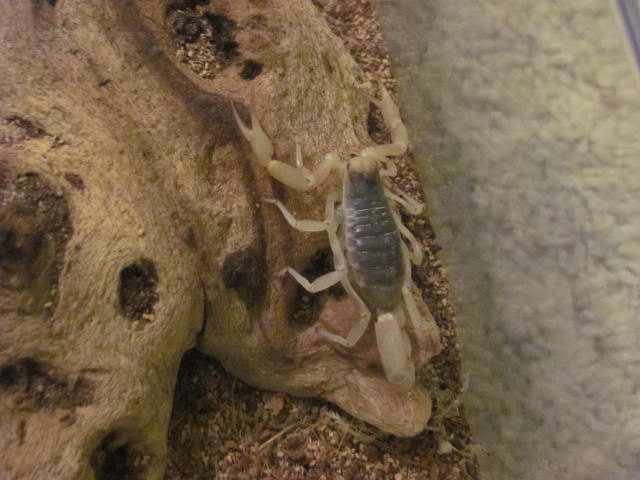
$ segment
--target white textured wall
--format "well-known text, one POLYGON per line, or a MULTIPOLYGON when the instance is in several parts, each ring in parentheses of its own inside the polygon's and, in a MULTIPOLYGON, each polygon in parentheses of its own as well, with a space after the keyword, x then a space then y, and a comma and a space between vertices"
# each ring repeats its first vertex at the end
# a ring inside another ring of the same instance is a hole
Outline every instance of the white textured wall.
POLYGON ((482 461, 486 479, 640 480, 640 91, 628 56, 624 38, 611 3, 605 0, 401 0, 374 0, 376 10, 390 45, 394 70, 400 81, 402 110, 411 128, 414 151, 419 161, 456 300, 470 386, 466 401, 480 443, 492 454, 482 461))

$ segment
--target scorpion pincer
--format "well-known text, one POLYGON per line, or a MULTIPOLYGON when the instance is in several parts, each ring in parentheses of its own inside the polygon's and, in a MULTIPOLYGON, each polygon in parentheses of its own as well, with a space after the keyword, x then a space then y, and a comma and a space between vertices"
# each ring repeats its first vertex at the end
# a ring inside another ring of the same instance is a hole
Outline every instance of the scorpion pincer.
POLYGON ((323 182, 332 171, 342 174, 342 191, 331 191, 326 198, 324 221, 296 220, 281 202, 272 199, 266 200, 276 205, 292 227, 308 232, 327 231, 332 251, 335 269, 311 282, 290 266, 285 269, 307 290, 316 293, 340 282, 347 293, 357 302, 361 316, 345 337, 321 329, 325 337, 346 347, 354 346, 365 332, 374 309, 376 317, 375 329, 378 349, 387 380, 399 390, 408 392, 415 383, 415 370, 411 354, 411 342, 405 328, 405 309, 415 329, 429 328, 419 312, 412 292, 411 263, 420 264, 423 257, 420 244, 402 223, 396 204, 402 205, 411 215, 421 212, 422 204, 399 193, 393 193, 386 185, 389 178, 396 175, 396 167, 387 157, 401 155, 407 150, 408 137, 397 108, 386 89, 381 86, 381 101, 373 100, 380 109, 391 132, 392 143, 368 147, 343 164, 336 154, 327 154, 314 173, 303 166, 300 146, 296 144, 296 167, 273 159, 273 146, 259 124, 253 102, 251 106, 251 129, 242 122, 233 104, 232 109, 240 130, 248 141, 257 160, 277 180, 297 190, 308 190, 323 182), (411 250, 402 241, 401 236, 408 240, 411 250))

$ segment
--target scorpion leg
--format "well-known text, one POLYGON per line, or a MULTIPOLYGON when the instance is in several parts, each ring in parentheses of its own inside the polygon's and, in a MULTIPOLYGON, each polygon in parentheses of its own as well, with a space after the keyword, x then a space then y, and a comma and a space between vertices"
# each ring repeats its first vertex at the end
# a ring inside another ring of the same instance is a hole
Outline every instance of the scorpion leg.
MULTIPOLYGON (((325 206, 325 221, 303 220, 297 220, 285 206, 280 201, 273 199, 264 200, 270 203, 274 203, 280 210, 287 221, 293 228, 307 232, 317 232, 326 230, 331 238, 331 232, 334 236, 338 226, 335 221, 334 209, 337 196, 337 192, 333 191, 328 194, 325 206)), ((334 261, 335 267, 335 271, 322 275, 312 282, 307 279, 292 267, 287 267, 280 272, 282 274, 287 272, 293 276, 308 292, 315 293, 327 289, 340 281, 346 277, 346 269, 345 265, 334 261)))
POLYGON ((329 288, 339 282, 345 276, 345 272, 336 271, 328 273, 319 277, 315 281, 311 282, 298 272, 291 267, 286 267, 281 273, 287 272, 292 275, 304 289, 311 293, 316 293, 329 288))
POLYGON ((405 126, 401 119, 399 109, 382 83, 381 84, 381 100, 370 97, 368 98, 380 109, 385 122, 390 130, 392 142, 391 144, 378 145, 366 148, 360 152, 360 156, 382 157, 395 156, 399 156, 405 153, 408 145, 408 134, 405 126))
POLYGON ((425 205, 412 198, 408 197, 404 198, 399 194, 395 194, 385 188, 385 196, 391 199, 395 202, 403 206, 408 213, 412 215, 417 215, 421 212, 425 205))
POLYGON ((360 339, 366 330, 370 321, 371 314, 365 303, 363 301, 356 293, 346 275, 341 281, 341 283, 347 294, 357 302, 360 312, 360 318, 349 331, 346 337, 331 333, 324 329, 320 329, 320 333, 328 339, 345 347, 353 347, 360 339))
POLYGON ((287 272, 293 276, 303 288, 312 293, 316 293, 326 289, 340 282, 348 294, 357 301, 360 311, 360 319, 352 328, 346 338, 333 334, 322 329, 321 333, 329 339, 348 347, 355 345, 366 329, 370 318, 370 313, 365 304, 356 293, 347 277, 346 260, 337 236, 338 221, 336 221, 335 204, 337 197, 337 192, 331 191, 327 197, 325 208, 325 221, 297 220, 282 203, 273 199, 264 200, 276 205, 283 214, 285 218, 292 227, 302 231, 310 232, 327 231, 334 259, 335 270, 319 277, 311 282, 292 267, 285 268, 281 273, 287 272))
POLYGON ((365 303, 355 291, 348 278, 347 274, 347 263, 344 253, 337 235, 338 223, 334 207, 337 196, 337 192, 333 191, 328 195, 325 213, 325 221, 328 225, 327 231, 334 261, 334 266, 337 271, 344 272, 340 281, 347 294, 357 302, 360 313, 360 318, 345 337, 329 332, 324 329, 320 329, 320 333, 328 339, 345 347, 351 347, 355 345, 365 332, 370 320, 371 314, 365 303))
POLYGON ((395 177, 397 174, 397 167, 393 161, 383 156, 382 162, 385 168, 379 169, 379 173, 381 177, 395 177))
POLYGON ((264 202, 275 204, 279 209, 289 224, 289 225, 298 230, 306 232, 318 232, 327 230, 328 226, 327 221, 307 220, 297 220, 293 215, 279 200, 273 199, 264 199, 264 202))
POLYGON ((273 159, 274 149, 270 140, 262 128, 257 117, 254 99, 252 95, 250 108, 251 114, 251 129, 241 120, 234 103, 231 102, 232 111, 236 122, 242 134, 250 144, 253 154, 261 165, 266 168, 268 173, 278 181, 296 190, 306 191, 323 182, 332 170, 339 168, 340 162, 337 154, 327 154, 316 170, 312 172, 303 166, 301 149, 299 144, 296 140, 296 167, 273 159))
POLYGON ((403 282, 402 293, 404 302, 411 321, 415 330, 421 330, 430 328, 427 322, 420 314, 418 310, 412 289, 413 283, 411 276, 411 267, 410 254, 406 246, 402 244, 405 267, 405 277, 403 282))
POLYGON ((408 271, 410 277, 411 271, 411 262, 417 265, 422 264, 424 256, 421 245, 415 237, 402 222, 399 213, 391 209, 394 220, 398 229, 411 245, 411 252, 407 251, 410 261, 408 271))
POLYGON ((330 244, 333 255, 335 268, 344 271, 345 274, 341 280, 342 285, 348 295, 357 302, 360 313, 360 318, 351 328, 346 337, 331 333, 324 329, 320 329, 320 333, 328 339, 345 347, 353 347, 360 339, 366 330, 370 320, 371 314, 365 303, 355 291, 346 274, 346 262, 345 256, 336 233, 337 229, 328 230, 330 244))

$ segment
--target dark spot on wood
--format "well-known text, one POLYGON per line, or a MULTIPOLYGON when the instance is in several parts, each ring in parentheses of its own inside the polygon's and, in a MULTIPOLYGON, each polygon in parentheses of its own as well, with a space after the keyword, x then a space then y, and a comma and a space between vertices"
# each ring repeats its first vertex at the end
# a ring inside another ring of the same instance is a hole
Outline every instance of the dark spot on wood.
POLYGON ((120 273, 119 294, 120 309, 124 316, 132 320, 143 320, 143 315, 152 313, 154 304, 158 301, 159 297, 156 290, 158 282, 158 275, 154 264, 150 259, 143 258, 138 261, 123 268, 120 273))
POLYGON ((42 128, 36 125, 31 121, 18 116, 10 116, 5 118, 6 121, 24 130, 26 135, 31 138, 40 138, 47 135, 46 131, 42 128))
POLYGON ((70 411, 72 412, 66 414, 61 417, 60 418, 60 423, 66 426, 70 426, 74 424, 76 420, 76 415, 74 411, 70 411))
POLYGON ((263 65, 259 62, 249 59, 244 62, 243 68, 240 74, 241 78, 247 80, 251 80, 257 77, 262 71, 263 65))
POLYGON ((83 181, 81 177, 79 175, 72 173, 66 173, 68 174, 64 174, 64 178, 75 188, 80 190, 84 190, 85 186, 83 181))
POLYGON ((31 121, 22 117, 13 115, 15 116, 11 116, 5 117, 5 121, 23 130, 26 137, 33 139, 38 139, 46 136, 51 138, 53 142, 51 148, 55 149, 67 144, 67 142, 60 138, 47 132, 47 131, 38 125, 31 121))
POLYGON ((207 42, 212 46, 209 61, 213 62, 220 68, 227 68, 240 55, 238 51, 238 43, 235 39, 236 22, 226 16, 212 10, 213 4, 207 8, 201 8, 197 2, 180 2, 172 5, 167 12, 166 18, 169 31, 177 43, 187 49, 193 49, 190 45, 200 41, 207 42))
POLYGON ((211 320, 215 312, 215 309, 210 299, 205 295, 203 305, 203 320, 200 331, 198 332, 197 337, 198 341, 201 338, 206 328, 207 322, 211 320))
POLYGON ((205 297, 204 305, 203 310, 204 308, 204 314, 205 318, 206 318, 214 312, 215 312, 215 310, 212 303, 210 299, 205 297))
POLYGON ((335 71, 335 67, 332 58, 327 54, 328 53, 323 51, 321 56, 323 63, 324 66, 328 74, 331 75, 335 71))
POLYGON ((195 249, 197 248, 197 243, 194 229, 190 226, 187 231, 186 235, 184 239, 184 243, 190 248, 195 249))
POLYGON ((222 276, 226 287, 235 290, 243 301, 251 308, 258 306, 262 301, 266 292, 266 272, 263 254, 251 246, 242 250, 232 253, 225 258, 222 269, 222 276))
MULTIPOLYGON (((167 55, 162 46, 158 44, 156 35, 144 26, 145 21, 134 8, 123 8, 118 11, 122 24, 132 36, 131 48, 138 57, 139 61, 149 66, 154 72, 162 77, 162 81, 172 90, 175 95, 208 130, 213 138, 218 139, 219 143, 223 144, 238 136, 236 125, 229 121, 231 114, 228 100, 225 96, 206 91, 199 87, 180 70, 176 68, 172 59, 167 55)), ((182 5, 186 7, 194 8, 200 2, 177 2, 167 8, 167 17, 182 5)))
POLYGON ((49 6, 54 7, 56 6, 58 0, 30 0, 32 1, 32 5, 39 8, 40 7, 44 4, 48 4, 49 6))
POLYGON ((170 10, 181 9, 194 9, 199 6, 203 6, 209 4, 211 0, 176 0, 170 4, 170 10))
POLYGON ((0 281, 0 299, 9 310, 25 315, 42 314, 46 317, 50 317, 55 309, 58 295, 57 287, 59 275, 63 267, 66 245, 72 233, 68 204, 65 198, 56 194, 50 184, 37 174, 24 174, 5 184, 0 190, 0 281))
POLYGON ((94 388, 90 381, 81 375, 73 380, 67 378, 59 372, 32 358, 26 357, 5 364, 0 367, 0 392, 15 396, 15 403, 20 410, 31 411, 35 409, 51 408, 70 409, 91 404, 93 400, 94 388))
POLYGON ((130 440, 130 436, 119 430, 114 430, 106 435, 91 455, 89 461, 94 473, 96 480, 136 480, 145 478, 150 464, 153 459, 153 455, 145 453, 139 450, 134 442, 130 440))
POLYGON ((214 37, 217 37, 212 41, 223 43, 232 40, 236 26, 236 22, 223 15, 207 12, 204 16, 211 26, 214 37))
POLYGON ((23 445, 26 437, 26 421, 23 419, 19 421, 18 428, 17 437, 18 435, 18 444, 19 446, 23 445))
POLYGON ((170 18, 170 26, 176 38, 180 41, 186 43, 192 43, 198 40, 203 31, 203 27, 200 20, 191 12, 179 10, 176 10, 174 14, 170 18))
POLYGON ((239 55, 238 49, 238 44, 235 40, 235 31, 237 27, 235 21, 223 15, 207 12, 204 17, 212 31, 212 35, 210 39, 211 44, 215 46, 217 51, 222 58, 219 58, 221 64, 229 64, 232 59, 239 55))
MULTIPOLYGON (((297 290, 292 313, 289 317, 292 327, 303 329, 315 323, 322 307, 326 300, 328 295, 341 296, 345 294, 343 288, 338 284, 333 286, 327 290, 316 293, 310 293, 297 283, 297 290)), ((306 278, 312 281, 318 277, 334 270, 333 257, 330 248, 327 247, 319 250, 310 258, 308 264, 300 273, 306 278)))
POLYGON ((377 108, 371 103, 372 107, 369 110, 367 118, 367 127, 369 136, 374 139, 382 133, 383 129, 381 123, 381 117, 379 113, 377 108))

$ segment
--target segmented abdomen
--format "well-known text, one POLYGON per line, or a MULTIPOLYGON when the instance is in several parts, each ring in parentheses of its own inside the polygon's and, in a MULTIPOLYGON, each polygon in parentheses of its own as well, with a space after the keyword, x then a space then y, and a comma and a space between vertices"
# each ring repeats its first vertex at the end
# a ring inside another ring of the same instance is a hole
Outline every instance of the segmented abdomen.
POLYGON ((344 200, 345 224, 344 230, 347 261, 353 278, 366 302, 379 309, 392 310, 400 300, 404 271, 400 237, 378 177, 373 183, 370 176, 364 175, 360 178, 352 178, 344 200))

